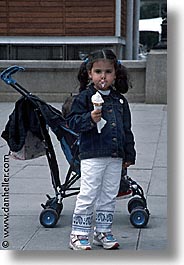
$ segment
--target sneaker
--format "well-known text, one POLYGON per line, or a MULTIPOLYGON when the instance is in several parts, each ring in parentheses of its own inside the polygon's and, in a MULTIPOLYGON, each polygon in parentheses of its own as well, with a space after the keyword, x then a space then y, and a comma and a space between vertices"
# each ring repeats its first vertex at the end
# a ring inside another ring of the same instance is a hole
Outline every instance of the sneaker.
POLYGON ((70 237, 70 248, 74 250, 91 250, 91 247, 88 237, 84 235, 75 235, 71 234, 70 237))
POLYGON ((113 236, 111 233, 102 233, 94 232, 93 244, 99 246, 103 246, 104 249, 117 249, 119 247, 119 243, 117 241, 113 236))

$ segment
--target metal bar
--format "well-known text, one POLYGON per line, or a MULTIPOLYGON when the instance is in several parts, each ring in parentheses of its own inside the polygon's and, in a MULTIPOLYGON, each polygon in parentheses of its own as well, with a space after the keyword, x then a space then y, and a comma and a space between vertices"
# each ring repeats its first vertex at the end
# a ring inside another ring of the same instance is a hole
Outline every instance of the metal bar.
POLYGON ((120 37, 121 35, 121 0, 116 0, 116 7, 115 11, 116 9, 115 13, 116 11, 115 16, 115 35, 116 37, 120 37))

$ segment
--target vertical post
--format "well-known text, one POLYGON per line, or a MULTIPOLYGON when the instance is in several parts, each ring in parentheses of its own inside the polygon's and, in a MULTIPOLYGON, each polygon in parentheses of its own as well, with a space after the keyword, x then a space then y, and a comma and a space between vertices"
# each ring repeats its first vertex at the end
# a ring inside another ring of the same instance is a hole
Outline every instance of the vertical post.
POLYGON ((138 60, 139 46, 139 26, 140 10, 140 0, 134 0, 134 14, 133 31, 133 58, 134 60, 138 60))
POLYGON ((133 15, 134 1, 132 0, 127 0, 127 11, 126 28, 126 42, 125 59, 127 60, 131 60, 133 56, 132 52, 133 50, 133 15))
POLYGON ((116 0, 116 9, 115 13, 116 11, 115 18, 115 35, 116 37, 120 37, 121 35, 121 0, 116 0))

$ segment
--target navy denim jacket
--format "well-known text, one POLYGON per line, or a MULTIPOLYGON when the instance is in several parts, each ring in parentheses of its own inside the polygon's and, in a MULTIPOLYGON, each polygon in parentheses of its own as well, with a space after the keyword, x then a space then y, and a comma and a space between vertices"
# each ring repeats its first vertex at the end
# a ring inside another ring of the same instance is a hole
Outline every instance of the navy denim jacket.
POLYGON ((135 143, 133 134, 131 130, 131 116, 128 103, 124 96, 120 94, 111 88, 111 92, 108 96, 102 95, 104 101, 102 109, 102 117, 107 121, 106 125, 102 128, 101 133, 98 133, 96 123, 93 122, 91 118, 91 112, 94 108, 91 99, 92 95, 96 93, 97 91, 92 84, 89 88, 81 92, 74 100, 68 120, 69 127, 74 131, 80 135, 80 144, 79 148, 80 158, 81 159, 100 157, 118 157, 123 158, 123 162, 130 162, 135 163, 135 159, 136 153, 134 147, 135 143))

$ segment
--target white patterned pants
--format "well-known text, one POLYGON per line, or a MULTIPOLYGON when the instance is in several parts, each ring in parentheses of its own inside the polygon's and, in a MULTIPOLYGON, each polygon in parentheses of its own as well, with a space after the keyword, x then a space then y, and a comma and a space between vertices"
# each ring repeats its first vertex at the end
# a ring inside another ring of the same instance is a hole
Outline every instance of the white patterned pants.
POLYGON ((122 159, 118 158, 105 157, 103 158, 97 158, 85 159, 81 161, 81 182, 80 193, 78 194, 75 208, 73 216, 72 227, 72 234, 83 235, 87 235, 91 232, 92 228, 93 218, 94 206, 96 206, 96 224, 95 224, 97 232, 110 232, 111 230, 115 208, 116 197, 119 189, 121 175, 122 165, 122 159))

